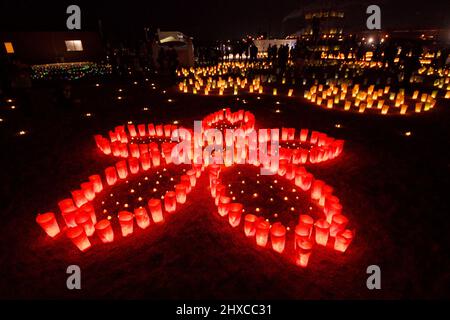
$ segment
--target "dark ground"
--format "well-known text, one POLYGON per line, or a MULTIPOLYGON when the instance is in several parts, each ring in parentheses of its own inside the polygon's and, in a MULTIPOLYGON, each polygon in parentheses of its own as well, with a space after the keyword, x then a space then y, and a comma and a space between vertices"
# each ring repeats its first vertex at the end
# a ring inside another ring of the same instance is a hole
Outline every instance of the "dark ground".
POLYGON ((265 97, 246 96, 247 105, 233 97, 202 97, 179 94, 171 89, 164 95, 159 85, 155 91, 147 84, 103 84, 98 88, 89 83, 74 84, 75 105, 67 108, 56 104, 49 87, 34 88, 31 93, 35 116, 24 118, 18 101, 16 110, 5 110, 6 104, 1 105, 1 168, 0 232, 2 239, 0 255, 0 298, 182 298, 313 299, 320 298, 343 299, 448 298, 449 294, 449 172, 450 104, 442 100, 431 113, 411 117, 373 116, 329 111, 307 105, 298 98, 265 97), (211 213, 215 207, 200 187, 193 191, 200 201, 188 205, 165 224, 108 245, 95 246, 85 254, 81 254, 66 240, 52 241, 45 237, 34 220, 36 213, 56 209, 56 202, 66 196, 91 174, 99 172, 116 160, 98 154, 92 135, 102 133, 129 120, 164 122, 176 120, 187 126, 224 106, 249 109, 255 113, 259 125, 263 127, 291 126, 312 128, 346 140, 343 156, 331 162, 309 168, 314 175, 332 185, 357 231, 357 237, 344 256, 319 253, 312 258, 307 269, 302 269, 268 250, 262 250, 250 245, 244 235, 231 229, 227 223, 211 213), (66 267, 76 263, 82 267, 82 291, 66 290, 66 267), (382 290, 371 291, 366 288, 366 267, 372 264, 380 265, 382 273, 382 290), (121 101, 116 99, 118 88, 123 88, 121 101), (16 136, 19 130, 26 130, 28 135, 16 136), (82 116, 88 112, 93 113, 91 118, 82 116), (408 137, 403 135, 407 130, 413 133, 408 137), (273 112, 278 107, 282 113, 273 112))

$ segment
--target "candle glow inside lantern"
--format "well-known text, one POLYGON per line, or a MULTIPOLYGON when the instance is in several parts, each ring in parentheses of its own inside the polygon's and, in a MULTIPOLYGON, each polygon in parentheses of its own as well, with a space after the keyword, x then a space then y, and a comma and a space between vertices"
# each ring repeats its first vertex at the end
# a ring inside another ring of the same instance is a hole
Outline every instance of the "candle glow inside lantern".
POLYGON ((346 229, 337 233, 335 240, 334 248, 336 251, 345 252, 352 241, 354 237, 354 233, 350 230, 346 229))
POLYGON ((319 220, 315 222, 314 226, 315 232, 315 240, 317 244, 324 246, 326 246, 328 241, 329 235, 330 224, 324 219, 319 219, 319 220))
POLYGON ((270 230, 270 234, 272 246, 272 249, 277 252, 281 253, 284 251, 286 239, 286 228, 279 222, 275 222, 272 226, 270 230))
POLYGON ((124 160, 116 163, 116 165, 117 173, 120 179, 124 179, 127 178, 128 174, 127 164, 125 160, 124 160))
POLYGON ((243 205, 239 203, 230 203, 228 207, 229 209, 228 214, 229 222, 232 227, 237 227, 240 223, 242 213, 243 209, 243 205))
POLYGON ((155 199, 153 198, 149 200, 148 205, 152 218, 155 223, 160 223, 164 222, 164 217, 163 217, 161 201, 160 199, 155 199))
POLYGON ((334 215, 332 218, 331 226, 330 227, 330 236, 335 237, 337 233, 345 229, 346 226, 348 222, 348 218, 341 214, 337 215, 334 215))
POLYGON ((47 234, 49 236, 53 238, 54 237, 60 233, 60 229, 55 217, 54 213, 50 212, 42 214, 38 214, 36 218, 36 221, 42 228, 47 234))
POLYGON ((95 193, 99 193, 103 190, 103 186, 102 181, 100 175, 93 175, 89 177, 89 181, 93 184, 94 191, 95 193))
POLYGON ((113 167, 109 167, 105 169, 105 173, 107 184, 110 186, 114 185, 117 181, 118 178, 117 177, 116 169, 113 167))
POLYGON ((103 243, 106 243, 113 242, 114 238, 114 234, 110 221, 106 219, 104 219, 95 224, 95 229, 98 236, 103 243))
POLYGON ((302 239, 298 239, 296 242, 296 263, 297 265, 302 267, 306 267, 308 264, 312 249, 313 245, 313 243, 309 240, 302 239))
POLYGON ((95 195, 94 186, 92 182, 85 182, 80 185, 81 189, 83 192, 85 197, 88 201, 92 201, 95 197, 95 195))
POLYGON ((170 213, 175 212, 176 208, 176 204, 177 202, 176 197, 176 193, 173 191, 167 191, 164 197, 164 201, 165 211, 170 213))
POLYGON ((77 215, 76 218, 76 222, 79 226, 83 227, 87 236, 92 236, 95 231, 94 224, 89 213, 85 211, 80 210, 77 215))
POLYGON ((71 192, 72 194, 73 199, 75 204, 78 208, 82 206, 83 205, 88 202, 88 201, 85 196, 84 192, 81 190, 76 190, 71 192))
POLYGON ((218 211, 219 215, 223 217, 224 217, 228 214, 229 210, 229 205, 231 201, 231 198, 226 196, 220 196, 219 200, 218 211))
POLYGON ((256 216, 252 214, 246 214, 244 220, 244 232, 247 237, 250 237, 254 236, 256 232, 255 223, 257 220, 257 216, 256 216))
POLYGON ((74 226, 76 227, 69 227, 66 232, 67 237, 77 246, 79 250, 83 252, 87 250, 91 247, 91 244, 87 236, 83 227, 79 226, 74 226))
POLYGON ((70 227, 74 227, 77 225, 75 221, 76 214, 78 209, 75 205, 73 201, 73 199, 64 199, 58 203, 59 208, 67 226, 70 227))
POLYGON ((264 220, 262 220, 256 223, 256 234, 255 232, 256 243, 258 246, 265 247, 267 243, 270 227, 270 223, 264 220))
POLYGON ((119 212, 118 217, 121 228, 122 236, 125 237, 133 233, 133 215, 131 212, 125 211, 121 211, 123 212, 119 212))
POLYGON ((182 184, 177 184, 176 186, 175 184, 175 188, 176 198, 178 203, 183 204, 186 202, 186 185, 182 184))
POLYGON ((135 215, 137 225, 142 229, 146 229, 150 224, 150 219, 145 208, 141 207, 134 209, 134 217, 135 215))

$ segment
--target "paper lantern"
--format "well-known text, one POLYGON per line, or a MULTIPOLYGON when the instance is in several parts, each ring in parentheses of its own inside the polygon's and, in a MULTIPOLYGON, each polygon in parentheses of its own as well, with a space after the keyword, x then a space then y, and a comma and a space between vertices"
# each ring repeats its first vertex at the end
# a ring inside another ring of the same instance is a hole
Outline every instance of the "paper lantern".
POLYGON ((115 168, 113 167, 108 167, 105 169, 105 173, 107 184, 110 186, 114 185, 117 181, 117 173, 115 168))
POLYGON ((95 224, 95 229, 98 236, 103 243, 106 243, 113 242, 114 238, 114 234, 111 225, 110 221, 106 219, 104 219, 95 224))
POLYGON ((167 191, 164 197, 164 201, 165 211, 171 213, 171 212, 175 212, 176 208, 176 201, 177 203, 176 197, 176 193, 173 191, 167 191))
POLYGON ((272 249, 277 252, 281 253, 284 251, 286 239, 286 228, 279 222, 275 222, 272 226, 270 230, 270 235, 271 239, 272 249))
POLYGON ((328 241, 329 235, 330 224, 324 219, 318 219, 314 225, 315 233, 315 240, 317 244, 321 245, 326 246, 328 241))
POLYGON ((255 223, 257 221, 257 217, 255 215, 251 214, 246 214, 244 220, 244 232, 247 237, 251 237, 255 235, 256 232, 255 223))
POLYGON ((95 193, 99 193, 103 190, 103 186, 102 181, 100 175, 93 175, 89 177, 89 181, 93 184, 94 191, 95 193))
POLYGON ((155 199, 153 198, 149 200, 148 205, 152 218, 155 223, 160 223, 164 222, 164 217, 163 217, 161 201, 160 199, 155 199))
POLYGON ((319 200, 321 196, 322 190, 322 189, 325 184, 323 181, 319 180, 315 180, 312 184, 311 191, 311 198, 314 200, 319 200))
POLYGON ((77 246, 79 250, 83 252, 87 250, 91 247, 91 244, 87 236, 83 227, 79 226, 74 226, 76 227, 69 227, 66 232, 67 237, 77 246))
POLYGON ((89 202, 80 207, 78 211, 80 212, 84 212, 88 214, 89 215, 91 219, 94 224, 97 222, 97 218, 96 216, 94 207, 92 203, 89 202))
POLYGON ((311 241, 310 240, 298 239, 296 243, 296 263, 298 266, 305 267, 308 265, 309 259, 310 258, 311 252, 313 245, 311 241))
POLYGON ((146 125, 144 124, 139 124, 138 127, 139 136, 141 137, 145 137, 146 135, 146 125))
POLYGON ((186 172, 186 174, 189 178, 190 179, 190 183, 191 187, 195 187, 196 183, 196 171, 192 169, 186 172))
POLYGON ((129 166, 131 174, 137 174, 139 171, 139 160, 136 158, 129 158, 128 161, 129 166))
POLYGON ((151 150, 152 163, 154 167, 158 167, 159 166, 161 161, 161 157, 160 153, 158 149, 155 149, 151 150))
POLYGON ((296 247, 298 239, 309 240, 311 234, 309 225, 303 223, 299 223, 295 228, 294 233, 294 248, 296 247))
POLYGON ((307 215, 299 215, 299 223, 308 226, 310 229, 310 235, 311 235, 314 223, 314 219, 311 216, 307 215))
POLYGON ((343 214, 333 215, 330 229, 330 236, 335 237, 337 233, 345 229, 346 226, 348 222, 347 216, 346 218, 343 214))
POLYGON ((183 204, 186 202, 186 185, 182 184, 177 184, 176 186, 175 184, 175 188, 176 198, 178 203, 183 204))
POLYGON ((243 209, 243 205, 239 203, 230 203, 228 207, 228 214, 229 222, 232 227, 237 227, 240 223, 242 213, 243 209))
POLYGON ((219 200, 218 211, 219 215, 223 217, 227 215, 229 211, 229 205, 231 201, 231 198, 229 197, 224 196, 220 196, 219 200))
POLYGON ((145 153, 140 156, 140 158, 141 166, 144 171, 146 171, 150 169, 151 167, 151 161, 150 157, 148 153, 145 153))
POLYGON ((76 190, 71 192, 72 196, 73 199, 75 204, 78 208, 82 206, 83 205, 88 202, 88 201, 85 196, 84 192, 81 190, 76 190))
POLYGON ((77 213, 76 218, 76 222, 79 226, 83 227, 87 236, 92 236, 95 231, 94 224, 89 213, 81 210, 77 213))
POLYGON ((265 221, 266 220, 262 220, 256 223, 256 233, 255 231, 256 244, 259 246, 265 247, 267 243, 268 239, 269 232, 270 226, 269 222, 265 221))
POLYGON ((125 160, 123 160, 116 163, 116 165, 117 173, 120 179, 124 179, 127 178, 128 174, 127 164, 125 160))
POLYGON ((188 195, 191 191, 191 188, 190 177, 186 175, 182 175, 180 178, 180 184, 184 184, 186 187, 186 192, 188 195))
POLYGON ((70 227, 74 227, 77 225, 75 221, 76 214, 78 209, 75 205, 73 201, 73 199, 64 199, 58 203, 59 208, 67 226, 70 227))
POLYGON ((336 251, 345 252, 352 241, 354 237, 354 233, 350 230, 346 229, 337 233, 335 240, 334 248, 336 251))
POLYGON ((85 197, 88 201, 92 201, 95 197, 95 195, 94 186, 92 182, 85 182, 80 185, 85 197))
POLYGON ((38 214, 36 218, 36 221, 49 236, 53 238, 54 237, 60 233, 60 229, 56 220, 54 213, 50 212, 42 214, 38 214))
POLYGON ((123 212, 119 212, 118 217, 121 228, 122 236, 125 237, 133 233, 133 215, 131 212, 125 211, 121 211, 123 212))
POLYGON ((142 229, 146 229, 150 224, 150 220, 146 210, 142 207, 141 207, 134 209, 134 217, 135 215, 137 225, 142 229))

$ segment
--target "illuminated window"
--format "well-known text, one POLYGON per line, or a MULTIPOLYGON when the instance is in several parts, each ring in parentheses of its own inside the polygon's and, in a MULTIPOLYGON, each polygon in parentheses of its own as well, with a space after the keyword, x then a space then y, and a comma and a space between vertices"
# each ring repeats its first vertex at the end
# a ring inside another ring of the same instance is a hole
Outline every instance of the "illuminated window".
POLYGON ((67 51, 83 51, 83 48, 81 40, 66 40, 65 42, 67 51))
POLYGON ((14 48, 11 42, 4 42, 4 45, 7 53, 9 54, 13 54, 14 52, 14 48))

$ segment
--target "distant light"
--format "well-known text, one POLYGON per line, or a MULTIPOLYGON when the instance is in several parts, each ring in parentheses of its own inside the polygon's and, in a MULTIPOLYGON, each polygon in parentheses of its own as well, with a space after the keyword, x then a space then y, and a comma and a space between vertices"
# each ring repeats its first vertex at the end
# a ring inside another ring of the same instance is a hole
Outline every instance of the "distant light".
POLYGON ((174 122, 173 120, 173 124, 175 124, 175 125, 179 123, 176 119, 174 122))
POLYGON ((368 43, 371 43, 375 40, 371 37, 369 38, 368 39, 368 43))
POLYGON ((337 128, 341 128, 341 124, 337 123, 339 124, 335 124, 336 129, 337 128))
POLYGON ((5 120, 1 118, 0 117, 0 122, 3 122, 5 120))
POLYGON ((148 107, 144 107, 143 110, 144 111, 148 111, 150 109, 148 107))
POLYGON ((86 117, 90 117, 93 115, 90 113, 86 113, 85 115, 86 117))
POLYGON ((10 103, 14 101, 12 99, 8 99, 7 102, 10 103))
POLYGON ((122 97, 120 96, 117 97, 118 100, 122 100, 122 97))
POLYGON ((408 131, 403 134, 406 136, 410 136, 413 134, 409 131, 408 131))
POLYGON ((20 130, 18 134, 22 136, 27 134, 27 132, 23 130, 21 132, 20 130))
POLYGON ((170 103, 174 100, 171 99, 166 100, 170 103))
POLYGON ((280 113, 281 112, 280 109, 276 109, 275 111, 276 113, 280 113))
POLYGON ((94 86, 99 87, 100 85, 98 83, 94 86))
POLYGON ((11 106, 12 111, 13 110, 16 109, 16 106, 12 105, 14 106, 11 106))

